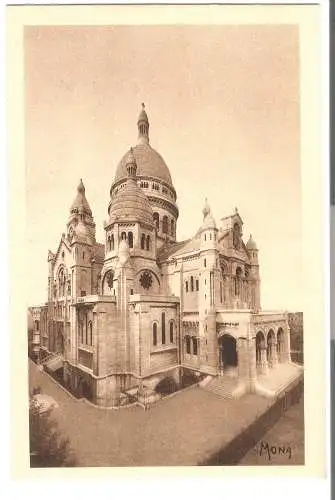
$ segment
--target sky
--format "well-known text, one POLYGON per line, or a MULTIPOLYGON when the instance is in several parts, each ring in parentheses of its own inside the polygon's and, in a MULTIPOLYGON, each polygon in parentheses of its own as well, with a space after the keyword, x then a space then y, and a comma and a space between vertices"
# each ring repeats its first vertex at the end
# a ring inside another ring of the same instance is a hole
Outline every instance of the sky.
POLYGON ((292 25, 209 26, 26 27, 25 32, 25 115, 26 189, 27 281, 30 304, 38 304, 47 301, 48 249, 56 252, 62 232, 66 232, 66 223, 79 180, 82 177, 97 227, 97 240, 104 242, 103 221, 107 219, 109 192, 118 162, 126 151, 137 142, 137 118, 144 101, 150 124, 150 143, 164 158, 169 168, 177 194, 178 213, 177 240, 193 237, 202 221, 202 208, 207 197, 218 226, 222 217, 232 214, 237 207, 244 223, 243 236, 246 243, 251 232, 258 245, 261 281, 261 300, 263 309, 287 309, 298 312, 303 307, 301 254, 302 220, 300 170, 299 38, 297 26, 292 25))

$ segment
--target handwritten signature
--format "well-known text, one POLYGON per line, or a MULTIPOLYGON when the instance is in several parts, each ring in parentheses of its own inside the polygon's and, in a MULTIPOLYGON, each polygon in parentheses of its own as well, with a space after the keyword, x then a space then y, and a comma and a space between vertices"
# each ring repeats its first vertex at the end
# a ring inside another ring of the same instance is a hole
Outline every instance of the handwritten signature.
POLYGON ((268 442, 263 442, 263 440, 260 444, 258 452, 260 457, 264 455, 269 459, 267 460, 271 461, 272 457, 279 456, 287 456, 290 460, 292 456, 292 450, 290 446, 270 446, 268 442))

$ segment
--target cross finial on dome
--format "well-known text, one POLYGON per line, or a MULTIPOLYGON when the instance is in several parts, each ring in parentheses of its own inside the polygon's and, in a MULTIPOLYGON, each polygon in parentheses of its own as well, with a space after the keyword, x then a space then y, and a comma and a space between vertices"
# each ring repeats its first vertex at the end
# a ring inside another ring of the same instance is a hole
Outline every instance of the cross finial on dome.
POLYGON ((238 211, 238 208, 236 206, 235 208, 235 212, 237 215, 238 211))
POLYGON ((207 196, 205 199, 205 204, 202 211, 203 211, 204 219, 210 212, 210 205, 209 207, 207 196))
POLYGON ((77 191, 80 193, 85 193, 85 187, 81 178, 78 186, 77 189, 77 191))
POLYGON ((141 106, 142 104, 142 109, 145 110, 145 103, 142 102, 141 106))

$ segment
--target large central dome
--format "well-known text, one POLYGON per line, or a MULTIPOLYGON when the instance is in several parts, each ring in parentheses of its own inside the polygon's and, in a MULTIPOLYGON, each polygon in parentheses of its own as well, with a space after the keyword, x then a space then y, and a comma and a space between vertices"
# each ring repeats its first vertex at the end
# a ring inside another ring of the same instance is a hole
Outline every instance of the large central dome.
MULTIPOLYGON (((172 186, 172 179, 168 168, 164 160, 159 153, 150 146, 149 139, 149 120, 143 103, 142 105, 142 109, 139 115, 137 123, 138 131, 138 144, 132 148, 137 164, 137 176, 140 177, 154 178, 172 186)), ((127 177, 126 161, 129 153, 129 150, 121 160, 118 165, 114 181, 115 183, 127 177)))
MULTIPOLYGON (((172 179, 168 168, 164 160, 158 152, 153 149, 150 145, 145 143, 143 144, 139 144, 133 147, 133 153, 135 157, 137 165, 137 176, 139 177, 143 176, 147 177, 151 177, 162 180, 172 186, 172 179)), ((127 152, 120 161, 116 170, 115 181, 116 182, 127 177, 126 161, 129 152, 127 152)))

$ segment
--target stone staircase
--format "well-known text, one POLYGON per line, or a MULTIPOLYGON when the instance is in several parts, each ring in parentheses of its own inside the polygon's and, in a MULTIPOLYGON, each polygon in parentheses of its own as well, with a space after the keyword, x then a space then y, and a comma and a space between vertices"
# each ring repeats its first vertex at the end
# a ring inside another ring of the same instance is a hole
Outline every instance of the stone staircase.
POLYGON ((63 367, 63 360, 64 359, 62 355, 57 353, 52 353, 47 357, 42 360, 39 364, 46 368, 50 371, 54 372, 63 367))
POLYGON ((237 386, 237 380, 228 375, 223 375, 221 376, 213 377, 207 384, 202 387, 205 390, 225 399, 233 399, 233 392, 237 386))

